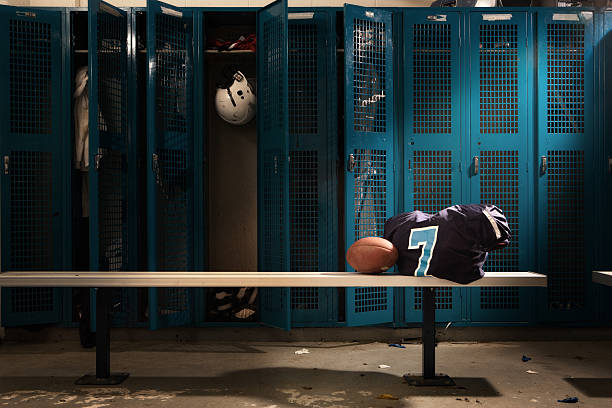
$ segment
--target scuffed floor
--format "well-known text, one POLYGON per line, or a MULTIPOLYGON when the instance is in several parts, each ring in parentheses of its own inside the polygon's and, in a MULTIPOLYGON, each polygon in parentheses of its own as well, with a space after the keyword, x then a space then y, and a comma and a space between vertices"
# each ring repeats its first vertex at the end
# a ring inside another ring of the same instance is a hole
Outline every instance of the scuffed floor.
POLYGON ((121 407, 249 407, 270 408, 293 407, 381 407, 552 407, 569 406, 612 407, 612 341, 574 342, 448 343, 441 343, 437 349, 437 369, 456 379, 455 387, 411 387, 404 382, 402 374, 420 372, 421 346, 416 344, 405 344, 406 348, 390 347, 385 343, 279 343, 245 341, 212 343, 138 342, 114 342, 112 352, 112 370, 129 372, 131 376, 121 385, 109 387, 77 386, 73 382, 81 375, 94 370, 94 350, 84 350, 75 342, 32 344, 0 343, 0 407, 67 407, 90 408, 121 407), (578 397, 578 404, 564 404, 556 401, 568 397, 578 397), (530 357, 531 361, 523 362, 522 355, 530 357), (295 354, 305 348, 307 353, 295 354))

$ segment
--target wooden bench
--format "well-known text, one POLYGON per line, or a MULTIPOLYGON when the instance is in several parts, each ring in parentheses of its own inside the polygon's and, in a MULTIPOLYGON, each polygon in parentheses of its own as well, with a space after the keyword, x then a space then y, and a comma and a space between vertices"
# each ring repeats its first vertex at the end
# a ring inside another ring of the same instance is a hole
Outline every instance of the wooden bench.
POLYGON ((547 276, 531 272, 487 272, 484 277, 467 285, 463 285, 430 276, 421 277, 385 274, 371 275, 349 272, 5 272, 0 274, 0 287, 89 287, 98 288, 96 299, 96 375, 86 375, 77 380, 78 385, 108 385, 121 383, 129 374, 110 372, 110 288, 117 287, 419 287, 423 288, 422 307, 423 314, 422 337, 422 376, 404 376, 411 385, 453 385, 454 383, 447 375, 435 375, 435 287, 545 287, 547 283, 547 276))
POLYGON ((592 278, 593 282, 601 284, 608 286, 612 286, 612 271, 593 271, 592 274, 592 278))

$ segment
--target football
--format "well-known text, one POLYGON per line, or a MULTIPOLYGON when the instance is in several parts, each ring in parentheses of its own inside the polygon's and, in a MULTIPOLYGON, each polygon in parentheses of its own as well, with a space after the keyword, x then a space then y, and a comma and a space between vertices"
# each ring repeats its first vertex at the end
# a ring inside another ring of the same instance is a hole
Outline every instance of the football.
POLYGON ((361 273, 381 273, 392 267, 396 262, 398 258, 398 252, 391 242, 385 239, 377 237, 366 237, 354 242, 349 248, 346 254, 346 260, 355 270, 361 273))

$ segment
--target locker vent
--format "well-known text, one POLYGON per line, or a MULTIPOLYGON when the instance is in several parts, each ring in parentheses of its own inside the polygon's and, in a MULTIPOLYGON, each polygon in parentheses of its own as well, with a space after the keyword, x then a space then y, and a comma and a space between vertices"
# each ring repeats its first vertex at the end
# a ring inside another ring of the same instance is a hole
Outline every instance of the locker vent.
POLYGON ((519 57, 518 46, 517 25, 509 24, 500 25, 484 24, 480 26, 480 130, 481 134, 518 133, 519 121, 519 106, 518 63, 519 57))
POLYGON ((386 310, 387 308, 387 287, 367 287, 365 288, 355 288, 355 300, 354 305, 356 313, 371 312, 386 310))
POLYGON ((585 267, 584 206, 584 151, 565 151, 548 151, 549 165, 548 170, 547 205, 548 221, 547 225, 548 239, 548 280, 549 308, 567 310, 580 308, 584 306, 585 287, 584 280, 585 267))
POLYGON ((547 128, 549 134, 578 133, 584 133, 585 119, 585 89, 584 52, 585 28, 583 24, 563 23, 547 25, 547 128))
MULTIPOLYGON (((16 271, 39 270, 51 270, 54 264, 53 253, 52 208, 52 154, 47 152, 12 151, 10 156, 10 239, 11 269, 16 271)), ((53 288, 10 288, 11 312, 17 313, 50 311, 54 310, 53 288)))
POLYGON ((384 133, 386 129, 386 51, 387 43, 385 23, 359 19, 354 19, 353 42, 353 96, 354 130, 363 132, 384 133))
POLYGON ((188 93, 191 82, 191 66, 187 49, 188 43, 188 37, 187 28, 184 21, 180 18, 159 13, 156 17, 156 84, 157 126, 160 131, 177 132, 176 140, 170 143, 183 145, 185 136, 191 129, 191 114, 190 109, 191 104, 187 103, 188 93))
POLYGON ((417 134, 451 134, 451 26, 447 24, 415 24, 413 34, 413 132, 417 134))
POLYGON ((369 236, 382 236, 384 233, 384 226, 387 216, 387 196, 386 151, 382 150, 356 149, 354 151, 355 166, 353 171, 354 175, 354 224, 355 232, 354 241, 369 236))
POLYGON ((10 132, 20 134, 52 134, 52 118, 54 114, 53 103, 57 105, 58 101, 52 101, 51 92, 52 61, 51 46, 51 25, 34 21, 15 20, 10 19, 8 28, 9 36, 8 40, 9 48, 9 80, 10 132))
POLYGON ((291 23, 289 27, 289 72, 289 131, 291 135, 304 134, 318 134, 318 81, 317 26, 312 24, 291 23))
MULTIPOLYGON (((320 215, 318 184, 318 158, 317 151, 292 151, 290 155, 291 159, 289 168, 290 178, 290 254, 290 271, 319 271, 319 213, 320 215)), ((318 309, 318 288, 291 288, 291 301, 293 309, 318 309)))
POLYGON ((284 201, 283 194, 283 168, 285 161, 280 151, 269 150, 264 153, 263 184, 263 219, 265 224, 263 227, 264 234, 262 243, 263 247, 263 259, 261 265, 268 271, 281 271, 285 268, 283 261, 286 257, 285 240, 283 240, 285 224, 283 214, 283 205, 284 201))
MULTIPOLYGON (((480 156, 481 166, 480 189, 480 202, 497 205, 504 212, 512 233, 512 238, 508 246, 502 250, 489 253, 485 266, 486 271, 519 271, 519 244, 520 240, 519 219, 519 151, 481 151, 480 156)), ((519 288, 480 288, 482 309, 519 309, 519 288)))
POLYGON ((283 99, 284 94, 282 73, 285 62, 284 60, 285 56, 283 52, 283 19, 279 16, 270 19, 264 23, 263 32, 263 40, 259 43, 263 45, 263 64, 267 69, 261 74, 262 78, 261 86, 259 90, 262 106, 258 108, 263 115, 263 127, 265 131, 269 131, 273 129, 283 130, 284 120, 284 111, 286 103, 283 99))
MULTIPOLYGON (((451 310, 453 306, 453 295, 451 287, 440 287, 435 289, 435 302, 437 310, 451 310)), ((414 288, 414 310, 422 310, 422 295, 423 291, 422 288, 414 288)))

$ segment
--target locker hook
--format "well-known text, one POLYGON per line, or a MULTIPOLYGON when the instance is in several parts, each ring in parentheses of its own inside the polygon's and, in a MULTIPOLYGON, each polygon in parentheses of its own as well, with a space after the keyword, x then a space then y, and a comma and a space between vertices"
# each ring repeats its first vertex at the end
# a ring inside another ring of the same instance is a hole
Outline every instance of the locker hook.
POLYGON ((355 165, 355 158, 353 153, 349 154, 348 167, 348 169, 346 169, 350 172, 353 172, 355 165))
POLYGON ((479 158, 478 156, 474 156, 473 160, 474 168, 474 175, 478 175, 479 173, 479 158))
POLYGON ((541 156, 541 175, 546 174, 547 170, 547 157, 545 156, 541 156))
POLYGON ((9 174, 9 160, 10 160, 8 155, 5 155, 4 158, 3 163, 4 161, 4 174, 7 175, 9 174))

